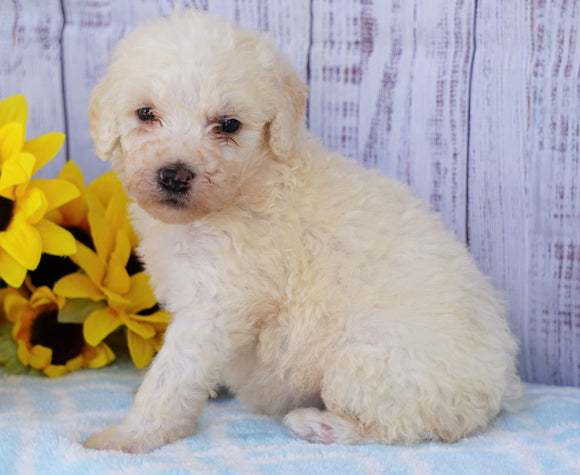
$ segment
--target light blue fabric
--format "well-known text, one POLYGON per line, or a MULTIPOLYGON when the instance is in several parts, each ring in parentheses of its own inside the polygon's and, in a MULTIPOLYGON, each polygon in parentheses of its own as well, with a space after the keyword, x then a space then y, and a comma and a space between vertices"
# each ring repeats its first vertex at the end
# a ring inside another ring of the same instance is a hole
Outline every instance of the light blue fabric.
POLYGON ((88 435, 122 419, 131 405, 142 375, 126 361, 99 370, 85 370, 57 379, 0 375, 0 474, 136 474, 179 474, 202 473, 230 474, 245 473, 292 474, 357 473, 432 474, 505 474, 536 473, 565 474, 580 473, 580 389, 527 384, 529 404, 520 414, 502 413, 488 430, 452 445, 433 443, 412 447, 400 447, 373 445, 355 446, 327 446, 310 443, 291 437, 282 422, 245 410, 236 400, 223 400, 209 403, 200 421, 199 432, 194 436, 159 449, 147 455, 131 455, 114 452, 101 452, 84 449, 81 443, 88 435))

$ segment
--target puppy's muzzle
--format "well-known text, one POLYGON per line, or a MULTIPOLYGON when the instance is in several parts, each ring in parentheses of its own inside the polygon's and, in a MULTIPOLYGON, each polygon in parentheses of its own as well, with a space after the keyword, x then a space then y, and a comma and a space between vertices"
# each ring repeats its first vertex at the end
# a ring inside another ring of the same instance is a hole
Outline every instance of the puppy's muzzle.
POLYGON ((158 183, 163 190, 171 194, 184 194, 188 192, 191 182, 196 175, 190 170, 183 165, 179 164, 175 164, 167 167, 161 168, 158 172, 158 183))

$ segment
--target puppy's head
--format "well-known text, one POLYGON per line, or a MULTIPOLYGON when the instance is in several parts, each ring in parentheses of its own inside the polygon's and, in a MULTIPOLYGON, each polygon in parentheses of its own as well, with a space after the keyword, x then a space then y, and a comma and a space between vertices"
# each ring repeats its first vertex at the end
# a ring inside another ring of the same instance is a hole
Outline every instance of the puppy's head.
POLYGON ((129 196, 155 218, 168 223, 184 223, 226 207, 240 194, 245 181, 272 162, 289 160, 300 140, 306 99, 306 87, 287 61, 277 53, 267 37, 239 29, 223 20, 202 12, 188 10, 140 28, 119 43, 106 75, 93 91, 89 105, 91 132, 97 154, 101 159, 110 160, 119 172, 129 196))

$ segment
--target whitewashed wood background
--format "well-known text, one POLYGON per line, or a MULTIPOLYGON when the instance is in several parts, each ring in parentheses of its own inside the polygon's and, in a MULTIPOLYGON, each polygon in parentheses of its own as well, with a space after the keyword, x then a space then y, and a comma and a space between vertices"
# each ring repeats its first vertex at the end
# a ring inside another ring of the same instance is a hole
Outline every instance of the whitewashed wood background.
POLYGON ((580 0, 174 0, 0 0, 0 98, 23 92, 29 102, 29 138, 57 129, 68 134, 66 148, 43 174, 54 177, 68 158, 81 164, 88 181, 109 168, 95 159, 88 133, 87 104, 89 92, 106 67, 108 55, 116 40, 129 32, 135 23, 182 6, 211 10, 242 25, 269 32, 277 44, 289 55, 311 89, 308 113, 309 125, 328 147, 406 182, 441 213, 448 228, 470 248, 481 267, 509 297, 511 326, 521 342, 520 372, 529 381, 580 387, 580 0))

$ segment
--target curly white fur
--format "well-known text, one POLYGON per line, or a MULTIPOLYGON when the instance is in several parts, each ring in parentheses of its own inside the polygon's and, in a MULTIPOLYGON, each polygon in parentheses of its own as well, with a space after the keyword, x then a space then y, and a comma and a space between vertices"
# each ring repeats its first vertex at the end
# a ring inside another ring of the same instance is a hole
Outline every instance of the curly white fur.
POLYGON ((216 17, 190 10, 142 27, 119 44, 106 77, 95 89, 90 102, 91 131, 99 157, 111 159, 134 203, 134 225, 141 238, 139 250, 161 305, 173 314, 163 347, 146 374, 130 413, 122 422, 86 440, 86 447, 144 452, 195 432, 196 422, 208 397, 219 383, 226 385, 249 406, 274 416, 283 416, 291 432, 306 439, 328 443, 416 443, 427 440, 456 441, 472 431, 485 428, 507 400, 520 396, 522 388, 514 363, 517 347, 506 323, 503 305, 464 247, 453 240, 438 220, 406 187, 323 149, 302 126, 307 90, 288 62, 276 52, 266 37, 239 29, 216 17), (185 191, 171 194, 159 183, 160 170, 178 167, 192 172, 185 191), (220 120, 239 119, 240 128, 231 134, 220 130, 220 120), (155 119, 143 121, 135 111, 147 106, 155 119))

